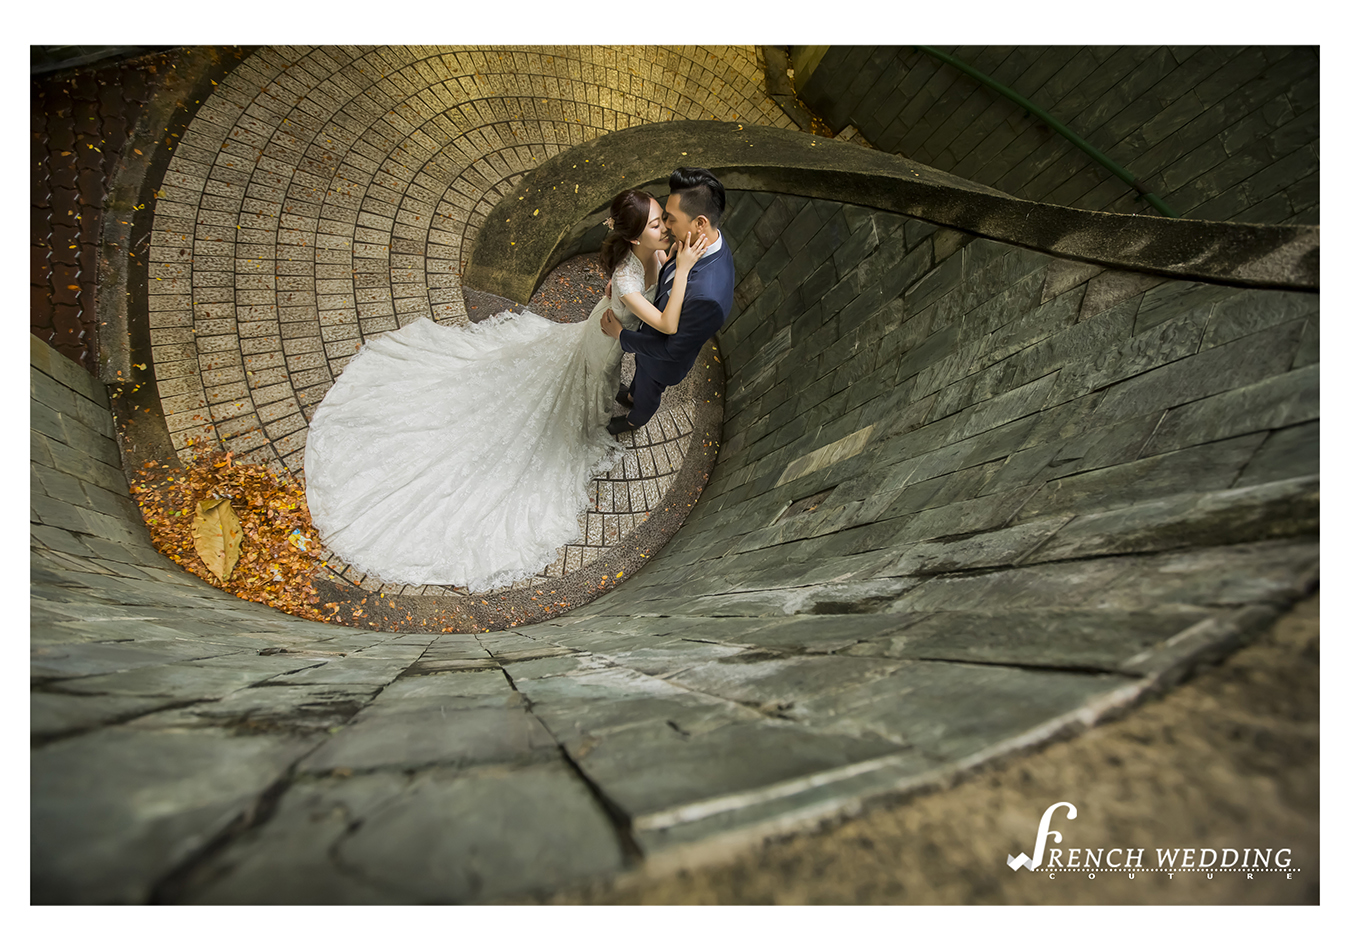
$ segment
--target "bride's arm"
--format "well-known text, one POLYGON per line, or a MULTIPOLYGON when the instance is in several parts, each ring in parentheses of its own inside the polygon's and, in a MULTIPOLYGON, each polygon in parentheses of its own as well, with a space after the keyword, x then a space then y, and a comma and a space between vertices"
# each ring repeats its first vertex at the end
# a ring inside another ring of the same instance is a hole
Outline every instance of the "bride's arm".
POLYGON ((677 330, 689 273, 694 263, 701 257, 707 246, 706 236, 702 235, 692 244, 677 243, 676 270, 665 310, 659 310, 641 294, 633 293, 620 297, 631 313, 660 332, 673 335, 677 330))

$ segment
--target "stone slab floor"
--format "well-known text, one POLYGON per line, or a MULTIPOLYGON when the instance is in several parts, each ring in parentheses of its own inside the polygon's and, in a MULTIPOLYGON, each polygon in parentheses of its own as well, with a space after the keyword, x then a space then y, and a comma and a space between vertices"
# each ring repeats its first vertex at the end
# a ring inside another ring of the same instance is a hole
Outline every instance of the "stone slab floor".
POLYGON ((1249 646, 1161 698, 1076 738, 972 775, 948 791, 870 810, 812 833, 784 836, 706 866, 562 892, 551 903, 657 904, 1228 905, 1319 904, 1319 718, 1320 598, 1307 599, 1249 646), (1290 847, 1301 859, 1287 870, 1256 874, 1187 872, 1096 873, 1013 873, 1002 858, 1031 848, 1040 815, 1050 803, 1069 799, 1080 809, 1075 822, 1060 821, 1068 845, 1155 847, 1290 847))

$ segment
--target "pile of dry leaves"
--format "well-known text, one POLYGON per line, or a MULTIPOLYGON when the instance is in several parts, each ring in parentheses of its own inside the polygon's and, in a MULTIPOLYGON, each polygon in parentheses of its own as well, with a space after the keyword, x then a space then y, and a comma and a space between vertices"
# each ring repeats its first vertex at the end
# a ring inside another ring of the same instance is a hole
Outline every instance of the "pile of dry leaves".
POLYGON ((131 491, 138 502, 156 548, 178 564, 212 584, 239 597, 264 604, 306 619, 329 620, 336 609, 332 604, 322 610, 312 581, 320 550, 318 535, 311 522, 303 486, 298 481, 279 477, 262 464, 234 464, 231 453, 219 452, 198 458, 186 469, 173 468, 151 461, 132 479, 131 491))

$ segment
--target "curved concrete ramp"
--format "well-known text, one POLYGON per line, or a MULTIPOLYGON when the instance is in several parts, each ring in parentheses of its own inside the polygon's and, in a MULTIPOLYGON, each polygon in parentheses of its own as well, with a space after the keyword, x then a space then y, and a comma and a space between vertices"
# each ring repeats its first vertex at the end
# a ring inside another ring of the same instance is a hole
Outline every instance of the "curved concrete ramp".
MULTIPOLYGON (((121 475, 105 390, 41 343, 33 347, 34 517, 32 864, 34 902, 457 902, 504 900, 642 869, 660 871, 884 799, 941 786, 968 769, 1088 726, 1241 644, 1315 584, 1318 576, 1318 294, 1305 290, 1259 289, 1084 263, 854 202, 734 189, 724 229, 738 261, 737 311, 719 340, 727 381, 723 435, 713 476, 676 537, 619 589, 555 621, 479 635, 393 634, 302 622, 232 598, 178 571, 149 547, 121 475)), ((1316 230, 1273 229, 1269 248, 1294 247, 1286 282, 1299 287, 1316 230)), ((537 267, 591 211, 577 206, 556 220, 537 267)))

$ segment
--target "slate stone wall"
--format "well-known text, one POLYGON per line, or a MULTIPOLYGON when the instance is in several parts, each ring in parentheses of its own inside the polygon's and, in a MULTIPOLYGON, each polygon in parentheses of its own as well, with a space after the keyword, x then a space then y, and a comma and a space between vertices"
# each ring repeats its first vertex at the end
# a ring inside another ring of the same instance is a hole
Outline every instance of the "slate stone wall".
POLYGON ((1230 288, 1106 270, 849 205, 740 191, 731 195, 725 227, 738 261, 737 311, 720 335, 728 388, 723 440, 715 473, 687 524, 649 568, 605 601, 607 611, 760 616, 869 609, 868 598, 883 596, 887 611, 963 609, 973 596, 990 607, 1092 601, 1095 581, 1069 596, 1050 575, 1071 576, 1085 556, 1137 554, 1309 535, 1317 519, 1318 431, 1318 294, 1230 288), (943 574, 996 570, 955 579, 943 574))
MULTIPOLYGON (((1179 215, 1207 220, 1279 224, 1316 224, 1319 220, 1319 53, 1317 47, 1028 47, 975 47, 940 47, 1043 109, 1142 180, 1179 215)), ((1092 210, 1157 213, 1120 180, 1022 108, 958 70, 912 47, 832 46, 797 94, 837 131, 854 124, 869 142, 879 148, 1031 200, 1092 210)))

